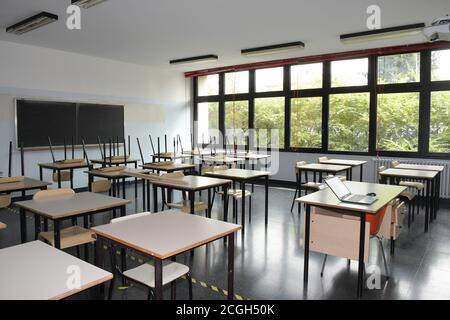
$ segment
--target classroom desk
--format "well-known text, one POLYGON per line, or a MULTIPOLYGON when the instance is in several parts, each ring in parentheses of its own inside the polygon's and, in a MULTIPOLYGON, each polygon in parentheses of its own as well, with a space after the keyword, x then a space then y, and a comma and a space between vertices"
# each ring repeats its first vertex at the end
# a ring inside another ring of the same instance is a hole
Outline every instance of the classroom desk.
MULTIPOLYGON (((350 166, 354 168, 360 167, 360 182, 364 181, 363 180, 363 166, 368 162, 366 161, 355 160, 339 159, 330 159, 326 160, 320 161, 321 164, 326 164, 339 165, 350 166)), ((350 170, 350 180, 353 180, 353 170, 350 170)))
POLYGON ((364 261, 365 236, 366 218, 366 214, 375 214, 397 197, 406 189, 406 187, 368 183, 348 181, 344 184, 354 193, 361 194, 376 193, 378 200, 370 205, 364 205, 341 202, 329 188, 295 199, 298 202, 306 204, 305 222, 304 275, 304 285, 307 286, 308 280, 309 256, 310 234, 310 226, 311 206, 321 207, 328 209, 338 209, 347 211, 349 214, 353 214, 360 217, 359 261, 358 270, 357 296, 361 298, 363 289, 364 261))
POLYGON ((425 222, 424 231, 428 233, 429 226, 429 222, 431 222, 436 218, 437 210, 437 197, 438 193, 436 192, 437 188, 437 181, 438 171, 433 171, 411 170, 405 169, 390 168, 380 172, 380 175, 383 183, 393 184, 397 184, 401 180, 418 180, 424 182, 426 186, 425 191, 426 195, 425 204, 425 222))
MULTIPOLYGON (((205 173, 204 176, 224 179, 228 179, 233 181, 233 189, 236 189, 236 183, 237 181, 240 185, 241 190, 245 190, 246 183, 260 179, 264 179, 265 187, 265 224, 268 225, 268 200, 269 196, 268 192, 269 188, 269 178, 270 172, 264 171, 260 171, 241 169, 229 169, 225 170, 209 172, 205 173)), ((245 231, 245 196, 242 201, 242 210, 241 215, 242 225, 242 233, 246 232, 245 231)))
POLYGON ((61 300, 91 288, 103 286, 105 282, 110 281, 114 276, 110 273, 83 261, 60 250, 54 248, 40 241, 35 241, 0 250, 0 300, 61 300), (70 289, 67 285, 70 275, 68 272, 72 266, 78 267, 80 271, 80 288, 70 289))
POLYGON ((251 153, 234 153, 230 154, 231 157, 240 158, 241 158, 245 160, 244 165, 244 169, 246 169, 246 164, 247 162, 251 163, 251 169, 255 171, 255 162, 264 160, 264 169, 267 170, 268 162, 268 160, 271 156, 267 154, 263 154, 255 153, 249 152, 251 153))
POLYGON ((27 241, 26 211, 33 213, 35 218, 35 236, 37 236, 41 230, 40 217, 47 219, 53 220, 54 226, 55 248, 60 248, 60 222, 64 220, 73 219, 80 217, 84 217, 84 227, 89 228, 88 216, 102 212, 116 209, 120 209, 121 216, 126 215, 126 205, 132 201, 107 196, 100 194, 88 192, 77 193, 77 194, 50 199, 35 200, 21 201, 14 204, 20 208, 20 218, 21 238, 22 244, 27 241))
POLYGON ((156 171, 158 173, 162 172, 171 173, 178 171, 191 171, 196 168, 194 164, 177 163, 167 164, 161 163, 163 164, 158 164, 158 162, 155 163, 147 163, 142 166, 145 169, 156 171))
POLYGON ((25 198, 25 192, 31 190, 46 190, 49 185, 51 185, 51 183, 24 177, 26 178, 22 181, 10 183, 1 183, 0 186, 0 193, 4 193, 9 194, 15 192, 22 192, 22 198, 25 198))
POLYGON ((76 169, 91 169, 92 165, 85 162, 73 163, 68 163, 57 162, 53 163, 44 163, 38 164, 39 168, 40 176, 40 180, 43 180, 43 169, 53 170, 53 173, 58 173, 58 188, 61 188, 61 172, 69 170, 70 172, 70 188, 74 189, 73 188, 73 171, 76 169))
POLYGON ((350 176, 349 173, 353 167, 349 166, 337 165, 322 164, 312 163, 300 166, 296 166, 296 172, 297 190, 301 190, 302 186, 302 172, 306 173, 305 174, 305 183, 308 183, 308 174, 309 172, 313 173, 313 182, 323 182, 323 175, 331 174, 335 175, 344 171, 348 180, 350 176), (317 180, 316 174, 318 174, 319 178, 317 180))
POLYGON ((163 153, 151 155, 152 159, 152 162, 156 162, 157 160, 170 161, 178 160, 191 159, 192 157, 192 155, 187 154, 183 153, 175 154, 171 152, 166 152, 168 153, 163 153))
POLYGON ((234 247, 235 233, 242 228, 237 225, 198 216, 182 213, 172 210, 115 223, 91 228, 99 236, 96 244, 98 256, 97 258, 98 266, 102 267, 102 256, 103 238, 114 242, 120 245, 139 252, 153 258, 155 262, 155 298, 160 301, 163 297, 162 276, 163 270, 162 266, 163 260, 174 258, 178 255, 222 238, 228 238, 228 267, 227 271, 228 283, 228 299, 232 300, 234 296, 234 247))

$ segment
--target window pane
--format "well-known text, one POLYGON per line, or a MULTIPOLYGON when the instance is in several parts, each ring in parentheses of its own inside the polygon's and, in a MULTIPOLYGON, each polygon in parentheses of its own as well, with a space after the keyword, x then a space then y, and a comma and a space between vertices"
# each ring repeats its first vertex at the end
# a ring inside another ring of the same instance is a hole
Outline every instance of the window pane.
POLYGON ((332 87, 359 86, 368 85, 368 58, 359 59, 338 61, 333 61, 331 64, 332 87))
POLYGON ((216 74, 212 75, 202 76, 198 77, 198 96, 209 96, 218 95, 219 93, 219 74, 216 74))
POLYGON ((450 90, 445 92, 431 92, 431 108, 430 131, 430 146, 429 148, 430 152, 441 153, 450 153, 450 90))
POLYGON ((211 138, 215 137, 217 142, 219 137, 218 131, 219 127, 218 125, 219 119, 219 105, 216 101, 212 103, 198 103, 198 137, 197 139, 198 143, 209 143, 210 139, 211 138))
POLYGON ((418 151, 419 106, 419 93, 396 93, 392 94, 382 94, 378 95, 377 117, 377 146, 378 150, 389 151, 418 151))
POLYGON ((329 133, 329 149, 336 151, 348 151, 363 152, 368 151, 369 125, 369 93, 352 93, 350 94, 338 94, 330 95, 329 133))
POLYGON ((432 76, 431 74, 432 81, 443 81, 450 80, 450 50, 442 50, 438 51, 433 51, 431 56, 432 62, 432 76))
POLYGON ((291 100, 291 137, 290 139, 291 147, 300 148, 321 148, 322 144, 322 97, 314 97, 312 98, 299 98, 291 100))
POLYGON ((307 89, 322 88, 323 64, 321 63, 314 63, 316 64, 311 64, 292 66, 291 69, 291 90, 307 89))
POLYGON ((255 99, 255 128, 259 137, 259 145, 262 147, 272 144, 275 149, 277 146, 277 141, 272 141, 272 137, 274 140, 278 136, 278 140, 279 148, 284 148, 284 141, 285 99, 282 97, 278 98, 263 98, 255 99))
POLYGON ((256 92, 279 91, 283 91, 283 67, 278 68, 260 69, 255 71, 256 83, 256 92))
POLYGON ((420 82, 420 53, 410 53, 408 54, 402 54, 396 55, 382 56, 378 57, 378 83, 381 84, 409 83, 414 82, 420 82))
POLYGON ((248 132, 248 101, 230 101, 225 103, 225 123, 226 133, 228 144, 233 144, 234 138, 236 138, 238 145, 243 145, 246 143, 245 138, 248 132))
POLYGON ((243 71, 239 72, 225 73, 225 93, 227 94, 249 93, 249 72, 247 71, 243 71))

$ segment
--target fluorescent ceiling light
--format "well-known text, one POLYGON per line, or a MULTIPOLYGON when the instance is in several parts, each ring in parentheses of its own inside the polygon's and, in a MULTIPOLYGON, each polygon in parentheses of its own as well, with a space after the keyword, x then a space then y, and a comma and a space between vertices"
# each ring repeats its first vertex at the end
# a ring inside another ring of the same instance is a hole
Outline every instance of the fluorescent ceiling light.
POLYGON ((218 56, 216 55, 204 55, 202 56, 198 56, 194 57, 171 60, 170 59, 170 64, 178 64, 176 65, 183 64, 193 64, 197 63, 214 62, 218 61, 218 56))
POLYGON ((406 25, 387 28, 373 30, 354 33, 341 35, 340 40, 344 43, 354 43, 370 41, 376 40, 389 39, 398 37, 402 37, 414 35, 421 34, 423 29, 426 25, 423 23, 418 23, 416 24, 406 25))
POLYGON ((38 14, 17 23, 11 26, 6 28, 6 32, 15 34, 20 35, 25 33, 31 31, 58 20, 58 16, 47 12, 42 12, 38 14))
POLYGON ((76 5, 84 9, 86 9, 104 2, 108 0, 72 0, 72 5, 76 5))
POLYGON ((294 50, 303 49, 305 48, 305 44, 300 41, 296 41, 298 42, 294 42, 274 45, 260 47, 241 50, 241 55, 246 56, 253 56, 258 55, 271 54, 285 52, 294 50))

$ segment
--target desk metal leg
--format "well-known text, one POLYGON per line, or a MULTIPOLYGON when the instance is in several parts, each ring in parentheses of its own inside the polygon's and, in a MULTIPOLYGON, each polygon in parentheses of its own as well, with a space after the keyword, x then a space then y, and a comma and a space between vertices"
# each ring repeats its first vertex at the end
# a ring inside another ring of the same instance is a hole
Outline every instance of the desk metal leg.
POLYGON ((70 169, 69 174, 70 172, 70 186, 72 190, 74 188, 73 177, 73 169, 70 169))
POLYGON ((158 300, 163 300, 163 295, 162 276, 163 269, 162 266, 162 260, 157 258, 155 258, 155 299, 158 300))
POLYGON ((430 180, 427 180, 426 182, 426 186, 425 205, 425 224, 424 231, 427 232, 428 232, 429 226, 430 217, 429 212, 430 214, 429 207, 429 196, 431 187, 430 184, 430 180))
POLYGON ((306 289, 308 284, 309 259, 309 254, 310 234, 310 216, 311 206, 308 204, 306 204, 305 215, 305 229, 304 250, 304 289, 306 289))
POLYGON ((38 240, 39 233, 41 232, 41 220, 39 215, 35 214, 34 216, 35 224, 35 238, 33 239, 38 240))
POLYGON ((27 239, 27 231, 26 214, 25 209, 21 208, 20 209, 20 221, 21 237, 21 241, 22 243, 26 243, 27 239))
POLYGON ((364 271, 365 265, 364 260, 365 242, 365 238, 366 216, 364 212, 360 214, 360 232, 359 253, 358 274, 357 292, 357 296, 358 298, 362 296, 363 289, 364 283, 364 271))
POLYGON ((224 215, 224 221, 228 221, 228 202, 229 204, 228 197, 228 185, 227 185, 223 186, 223 188, 224 198, 223 196, 224 205, 223 203, 224 212, 223 217, 224 215))
POLYGON ((41 167, 39 167, 39 172, 40 180, 43 181, 43 168, 41 167))
POLYGON ((153 185, 153 211, 154 213, 158 212, 158 204, 157 206, 158 199, 157 188, 158 190, 157 186, 153 185))
POLYGON ((54 236, 55 248, 60 249, 61 249, 61 245, 60 230, 60 221, 58 220, 54 220, 54 236))
POLYGON ((58 187, 60 190, 61 186, 61 170, 57 170, 58 180, 58 187))
MULTIPOLYGON (((147 211, 150 212, 151 210, 151 206, 150 195, 151 193, 150 188, 151 188, 150 181, 147 181, 146 189, 147 189, 146 193, 147 199, 147 211)), ((144 196, 145 198, 145 195, 144 196)))
POLYGON ((122 178, 122 187, 123 199, 126 199, 126 179, 124 178, 122 178))
POLYGON ((144 211, 148 210, 146 206, 146 180, 144 179, 142 179, 142 203, 143 211, 144 211))
POLYGON ((265 181, 265 225, 268 225, 268 210, 269 186, 269 176, 266 176, 265 181))
POLYGON ((360 168, 360 182, 363 182, 363 165, 361 165, 360 168))
POLYGON ((208 188, 208 202, 207 217, 210 218, 211 218, 212 203, 211 202, 211 188, 208 188))
MULTIPOLYGON (((138 197, 138 179, 136 178, 134 179, 135 187, 135 199, 139 198, 138 197)), ((135 163, 135 166, 134 166, 136 170, 138 167, 138 165, 136 161, 135 163)))
MULTIPOLYGON (((104 269, 103 262, 103 238, 99 237, 98 237, 95 243, 95 249, 94 264, 98 267, 102 269, 104 269)), ((98 287, 98 291, 99 299, 102 300, 104 299, 105 289, 103 285, 102 285, 98 287)), ((111 280, 110 285, 112 285, 112 281, 111 280)))
POLYGON ((228 280, 228 300, 233 300, 234 296, 234 246, 235 234, 233 233, 228 236, 228 272, 227 276, 228 280))
POLYGON ((241 181, 240 186, 241 184, 242 194, 241 206, 242 213, 241 211, 241 216, 242 222, 241 220, 242 226, 242 234, 246 233, 245 232, 245 203, 246 205, 245 196, 245 190, 246 186, 245 181, 241 181))

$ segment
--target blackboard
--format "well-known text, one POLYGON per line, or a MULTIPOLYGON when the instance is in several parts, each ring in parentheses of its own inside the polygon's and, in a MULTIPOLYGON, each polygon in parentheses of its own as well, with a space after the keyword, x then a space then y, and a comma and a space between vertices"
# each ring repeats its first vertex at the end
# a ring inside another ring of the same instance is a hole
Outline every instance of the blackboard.
POLYGON ((75 145, 80 145, 83 138, 86 144, 93 144, 97 143, 97 136, 106 141, 113 137, 119 137, 120 141, 123 141, 124 135, 124 107, 115 105, 90 104, 71 102, 37 101, 36 100, 16 99, 16 125, 17 141, 19 145, 23 142, 25 148, 38 147, 48 147, 48 137, 51 137, 53 146, 62 146, 65 139, 67 144, 71 144, 73 137, 75 145))

